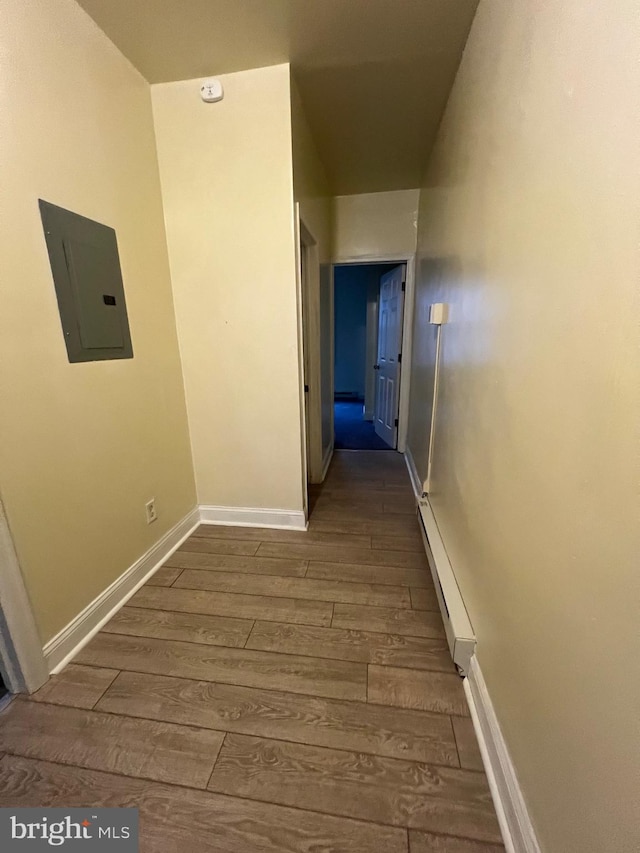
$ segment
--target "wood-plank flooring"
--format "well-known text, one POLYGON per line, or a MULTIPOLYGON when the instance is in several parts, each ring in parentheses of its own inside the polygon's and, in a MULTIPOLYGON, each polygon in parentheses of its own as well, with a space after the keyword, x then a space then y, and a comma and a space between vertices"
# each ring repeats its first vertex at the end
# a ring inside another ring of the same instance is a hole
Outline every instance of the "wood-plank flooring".
POLYGON ((206 853, 308 853, 311 849, 345 853, 501 853, 504 849, 461 682, 451 661, 415 515, 413 499, 402 457, 394 452, 336 452, 326 483, 311 490, 312 513, 308 532, 202 526, 185 542, 61 673, 30 698, 17 698, 0 716, 0 806, 135 806, 140 809, 141 852, 156 853, 196 850, 206 853))

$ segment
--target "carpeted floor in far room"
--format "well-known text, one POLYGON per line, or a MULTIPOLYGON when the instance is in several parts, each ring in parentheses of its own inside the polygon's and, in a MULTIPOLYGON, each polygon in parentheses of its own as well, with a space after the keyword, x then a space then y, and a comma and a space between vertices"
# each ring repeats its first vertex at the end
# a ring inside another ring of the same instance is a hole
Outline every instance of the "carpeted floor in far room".
POLYGON ((373 422, 363 420, 363 401, 336 401, 334 405, 335 441, 335 449, 352 450, 388 450, 392 449, 374 432, 373 422))

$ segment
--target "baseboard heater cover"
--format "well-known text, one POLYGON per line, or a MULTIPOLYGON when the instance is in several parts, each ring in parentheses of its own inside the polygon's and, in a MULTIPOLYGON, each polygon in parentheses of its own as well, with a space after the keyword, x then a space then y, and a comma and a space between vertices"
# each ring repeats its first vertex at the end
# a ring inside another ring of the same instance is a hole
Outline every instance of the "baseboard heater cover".
POLYGON ((462 676, 468 675, 471 659, 475 650, 476 640, 470 620, 429 501, 425 498, 418 501, 418 513, 421 533, 443 620, 448 644, 453 661, 462 676))

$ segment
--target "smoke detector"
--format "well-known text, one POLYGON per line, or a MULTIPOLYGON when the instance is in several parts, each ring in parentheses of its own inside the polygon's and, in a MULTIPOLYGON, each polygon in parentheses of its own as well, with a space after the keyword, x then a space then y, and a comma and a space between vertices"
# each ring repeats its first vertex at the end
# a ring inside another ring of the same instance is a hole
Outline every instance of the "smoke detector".
POLYGON ((203 81, 200 87, 200 91, 202 100, 207 103, 216 102, 222 100, 224 94, 222 85, 219 79, 215 78, 211 78, 203 81))

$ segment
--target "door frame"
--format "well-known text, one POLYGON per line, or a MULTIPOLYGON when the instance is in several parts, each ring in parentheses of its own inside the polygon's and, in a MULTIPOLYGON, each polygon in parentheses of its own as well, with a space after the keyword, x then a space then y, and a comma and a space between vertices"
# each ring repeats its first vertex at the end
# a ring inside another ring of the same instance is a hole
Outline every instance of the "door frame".
MULTIPOLYGON (((338 256, 333 258, 332 267, 347 265, 406 264, 404 311, 402 333, 402 362, 400 376, 397 445, 396 450, 401 453, 406 452, 409 414, 410 375, 411 377, 413 325, 415 300, 415 253, 402 254, 389 253, 354 256, 338 256)), ((335 316, 332 315, 331 322, 335 324, 335 316)), ((333 376, 332 378, 332 394, 334 389, 333 376)))
POLYGON ((320 268, 319 253, 317 241, 300 216, 299 204, 296 204, 296 220, 297 268, 299 307, 299 363, 301 378, 301 405, 303 416, 302 428, 304 484, 306 493, 306 483, 321 483, 323 479, 322 422, 322 378, 321 361, 320 268), (304 267, 302 263, 303 251, 305 255, 304 267), (305 380, 308 388, 305 392, 305 380))
POLYGON ((16 553, 3 505, 0 499, 0 662, 6 685, 11 693, 34 692, 48 680, 49 672, 43 651, 43 647, 16 553))

